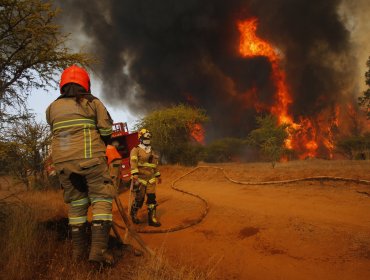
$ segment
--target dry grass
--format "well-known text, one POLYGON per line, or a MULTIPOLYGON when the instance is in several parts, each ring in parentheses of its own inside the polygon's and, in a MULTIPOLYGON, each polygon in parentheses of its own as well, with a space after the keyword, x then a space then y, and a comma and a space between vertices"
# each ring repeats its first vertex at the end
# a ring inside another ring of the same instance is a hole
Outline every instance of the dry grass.
POLYGON ((3 274, 1 278, 4 279, 32 279, 37 278, 37 274, 43 269, 42 263, 45 262, 50 249, 51 242, 50 241, 54 237, 53 236, 45 234, 41 231, 36 217, 37 213, 27 206, 19 203, 15 204, 11 203, 6 204, 2 203, 0 211, 5 214, 5 218, 3 222, 1 241, 2 247, 0 260, 3 274))
POLYGON ((0 193, 0 225, 3 231, 0 237, 0 279, 8 280, 27 279, 74 279, 78 280, 87 279, 125 279, 139 280, 151 279, 162 280, 179 279, 197 280, 206 279, 206 274, 180 264, 175 266, 165 259, 163 252, 158 252, 155 258, 135 257, 131 250, 120 249, 121 256, 120 260, 116 266, 99 273, 93 271, 91 267, 87 262, 75 263, 71 261, 71 243, 67 236, 68 231, 62 226, 66 216, 66 208, 63 202, 61 192, 49 191, 42 192, 24 192, 16 196, 12 196, 6 199, 1 199, 9 195, 5 193, 0 193))

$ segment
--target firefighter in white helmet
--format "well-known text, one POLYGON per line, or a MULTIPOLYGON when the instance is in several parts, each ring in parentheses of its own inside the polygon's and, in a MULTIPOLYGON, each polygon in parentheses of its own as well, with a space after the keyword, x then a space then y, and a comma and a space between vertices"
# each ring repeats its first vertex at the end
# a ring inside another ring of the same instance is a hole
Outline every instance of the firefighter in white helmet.
POLYGON ((147 197, 146 201, 148 212, 148 225, 156 227, 162 226, 157 219, 156 214, 157 201, 156 203, 156 185, 161 183, 160 173, 157 167, 159 159, 158 155, 152 150, 151 141, 151 134, 149 130, 145 129, 141 129, 138 134, 139 141, 139 145, 131 150, 130 157, 130 161, 133 184, 133 189, 135 196, 134 202, 131 207, 130 212, 133 223, 138 224, 142 221, 138 220, 137 214, 138 210, 142 207, 145 199, 145 193, 147 197))
POLYGON ((52 159, 64 190, 64 200, 69 206, 68 216, 72 234, 73 257, 76 261, 82 259, 87 252, 87 213, 90 204, 92 207, 91 246, 89 256, 89 261, 102 265, 109 265, 113 264, 112 254, 107 253, 109 234, 112 223, 112 201, 116 192, 109 175, 106 157, 106 146, 109 142, 112 132, 112 119, 102 102, 90 93, 90 79, 86 70, 78 66, 74 65, 64 70, 61 77, 60 86, 61 96, 49 105, 46 111, 47 122, 51 127, 53 136, 52 141, 52 159))

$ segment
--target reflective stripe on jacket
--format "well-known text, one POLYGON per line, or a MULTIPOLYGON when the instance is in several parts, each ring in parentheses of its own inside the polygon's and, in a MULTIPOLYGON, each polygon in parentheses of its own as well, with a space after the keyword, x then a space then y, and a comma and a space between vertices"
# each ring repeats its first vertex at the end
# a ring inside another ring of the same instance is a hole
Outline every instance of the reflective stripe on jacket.
POLYGON ((151 184, 155 183, 155 178, 160 176, 160 172, 158 171, 157 166, 159 158, 153 151, 146 153, 142 148, 138 147, 134 147, 130 153, 130 157, 131 175, 138 175, 139 181, 145 185, 144 181, 151 184))
POLYGON ((69 98, 63 98, 55 100, 46 110, 46 118, 48 123, 51 127, 53 136, 52 141, 52 158, 54 163, 62 162, 70 160, 90 158, 105 156, 106 147, 100 136, 109 136, 112 132, 112 120, 103 103, 98 98, 91 101, 86 99, 82 99, 79 105, 74 97, 69 98))

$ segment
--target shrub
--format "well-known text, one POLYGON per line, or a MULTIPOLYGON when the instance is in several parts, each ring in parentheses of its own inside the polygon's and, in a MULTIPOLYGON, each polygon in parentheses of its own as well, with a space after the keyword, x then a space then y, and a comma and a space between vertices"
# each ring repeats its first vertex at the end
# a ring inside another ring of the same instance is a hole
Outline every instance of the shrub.
POLYGON ((358 136, 349 136, 341 139, 336 142, 336 151, 342 154, 348 158, 349 159, 370 159, 370 133, 365 133, 364 135, 358 136))
POLYGON ((208 120, 208 118, 203 110, 185 105, 178 105, 160 110, 153 111, 136 124, 136 129, 147 128, 152 132, 152 145, 155 150, 158 151, 161 157, 161 162, 172 164, 180 163, 181 164, 192 165, 196 164, 195 160, 198 158, 197 153, 199 149, 199 144, 196 140, 193 134, 195 132, 203 132, 195 129, 199 127, 208 120), (190 158, 194 156, 196 158, 190 158))
POLYGON ((213 142, 206 146, 204 150, 203 156, 203 160, 207 162, 229 162, 235 160, 240 160, 243 156, 243 151, 246 147, 246 143, 242 139, 234 138, 223 138, 225 139, 220 139, 213 142))
POLYGON ((262 155, 271 162, 273 167, 286 151, 285 145, 285 141, 288 137, 288 131, 287 133, 288 124, 278 124, 278 121, 276 117, 271 115, 268 115, 263 117, 257 117, 256 119, 258 126, 255 130, 251 131, 248 137, 248 143, 252 146, 258 148, 262 155))

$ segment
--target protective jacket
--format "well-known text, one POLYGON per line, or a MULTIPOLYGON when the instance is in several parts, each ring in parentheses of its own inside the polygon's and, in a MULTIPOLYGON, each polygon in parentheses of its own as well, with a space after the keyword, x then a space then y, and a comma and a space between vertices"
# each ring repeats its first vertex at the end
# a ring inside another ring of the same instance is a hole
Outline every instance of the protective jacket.
POLYGON ((122 156, 120 155, 115 146, 112 145, 108 145, 107 148, 106 153, 107 161, 109 168, 109 173, 114 185, 117 190, 120 186, 121 174, 122 156))
POLYGON ((46 111, 47 122, 51 127, 53 133, 52 146, 52 158, 54 163, 57 163, 71 160, 104 157, 106 152, 106 146, 102 138, 112 135, 112 120, 108 112, 102 102, 98 99, 89 94, 89 98, 82 98, 78 104, 75 98, 59 98, 49 105, 46 111))
POLYGON ((151 149, 147 151, 139 146, 137 146, 131 150, 130 157, 131 175, 138 175, 139 179, 139 182, 146 186, 151 185, 156 183, 156 177, 160 177, 160 172, 158 171, 157 166, 159 158, 151 149))

